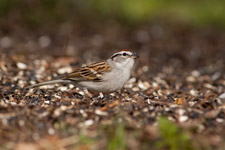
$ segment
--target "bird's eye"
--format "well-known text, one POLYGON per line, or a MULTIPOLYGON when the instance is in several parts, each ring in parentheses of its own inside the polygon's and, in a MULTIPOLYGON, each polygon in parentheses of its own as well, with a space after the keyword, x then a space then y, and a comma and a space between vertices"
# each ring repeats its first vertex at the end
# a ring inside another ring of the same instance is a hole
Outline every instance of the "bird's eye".
POLYGON ((127 56, 127 53, 123 53, 123 56, 127 56))

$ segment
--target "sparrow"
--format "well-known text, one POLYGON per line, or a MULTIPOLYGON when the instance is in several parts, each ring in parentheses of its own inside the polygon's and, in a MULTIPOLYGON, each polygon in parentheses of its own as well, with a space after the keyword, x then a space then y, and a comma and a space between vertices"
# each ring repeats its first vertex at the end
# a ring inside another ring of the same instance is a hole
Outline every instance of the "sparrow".
POLYGON ((130 77, 131 71, 134 65, 135 61, 139 57, 137 54, 125 49, 113 54, 111 57, 104 61, 93 63, 77 69, 73 72, 59 79, 44 82, 32 85, 26 88, 32 88, 45 85, 63 83, 70 84, 74 84, 75 86, 84 88, 91 92, 96 92, 109 93, 117 91, 123 88, 123 87, 126 83, 130 77))

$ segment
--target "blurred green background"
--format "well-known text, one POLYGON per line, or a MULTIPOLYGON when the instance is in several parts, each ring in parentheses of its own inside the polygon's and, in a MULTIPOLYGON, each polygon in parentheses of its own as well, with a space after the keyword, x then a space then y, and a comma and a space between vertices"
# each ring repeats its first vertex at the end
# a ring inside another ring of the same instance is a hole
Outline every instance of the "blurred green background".
POLYGON ((224 12, 225 8, 225 1, 219 0, 200 0, 196 1, 192 0, 185 0, 181 1, 177 0, 158 0, 160 1, 152 0, 90 0, 86 1, 82 0, 0 0, 0 18, 1 24, 14 23, 25 25, 29 27, 38 27, 48 25, 54 23, 69 22, 78 20, 85 23, 92 23, 95 21, 112 20, 116 20, 124 24, 133 25, 142 24, 151 21, 157 20, 168 22, 179 22, 196 26, 214 26, 218 27, 225 28, 225 16, 224 12))

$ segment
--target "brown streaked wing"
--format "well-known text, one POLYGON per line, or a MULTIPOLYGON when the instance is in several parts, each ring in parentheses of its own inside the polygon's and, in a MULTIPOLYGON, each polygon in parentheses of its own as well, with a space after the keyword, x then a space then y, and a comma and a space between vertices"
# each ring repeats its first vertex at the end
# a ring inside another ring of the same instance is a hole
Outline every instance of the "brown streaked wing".
POLYGON ((103 62, 95 63, 80 68, 66 76, 64 79, 77 80, 81 81, 82 80, 101 80, 102 78, 102 74, 105 72, 107 72, 111 70, 112 69, 106 61, 103 62))

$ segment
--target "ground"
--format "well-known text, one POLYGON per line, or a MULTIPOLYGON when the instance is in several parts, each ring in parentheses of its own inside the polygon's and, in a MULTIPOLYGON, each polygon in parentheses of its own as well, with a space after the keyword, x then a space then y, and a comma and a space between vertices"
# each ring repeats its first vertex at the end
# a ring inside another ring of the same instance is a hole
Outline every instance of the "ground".
POLYGON ((47 31, 43 30, 36 32, 12 29, 16 31, 0 38, 1 49, 0 64, 0 149, 32 150, 45 149, 127 149, 131 150, 142 149, 170 149, 174 150, 183 149, 211 149, 222 150, 225 146, 225 119, 225 67, 224 63, 225 51, 224 45, 225 37, 224 30, 208 28, 198 28, 175 25, 168 26, 158 23, 151 24, 132 28, 121 26, 117 24, 112 25, 106 24, 99 29, 90 29, 80 26, 71 27, 71 25, 64 24, 57 30, 47 31), (121 91, 107 95, 95 97, 71 85, 57 85, 45 86, 28 90, 24 87, 32 84, 56 78, 72 71, 83 64, 106 59, 116 51, 123 48, 127 48, 139 54, 140 58, 137 63, 130 79, 121 91))

